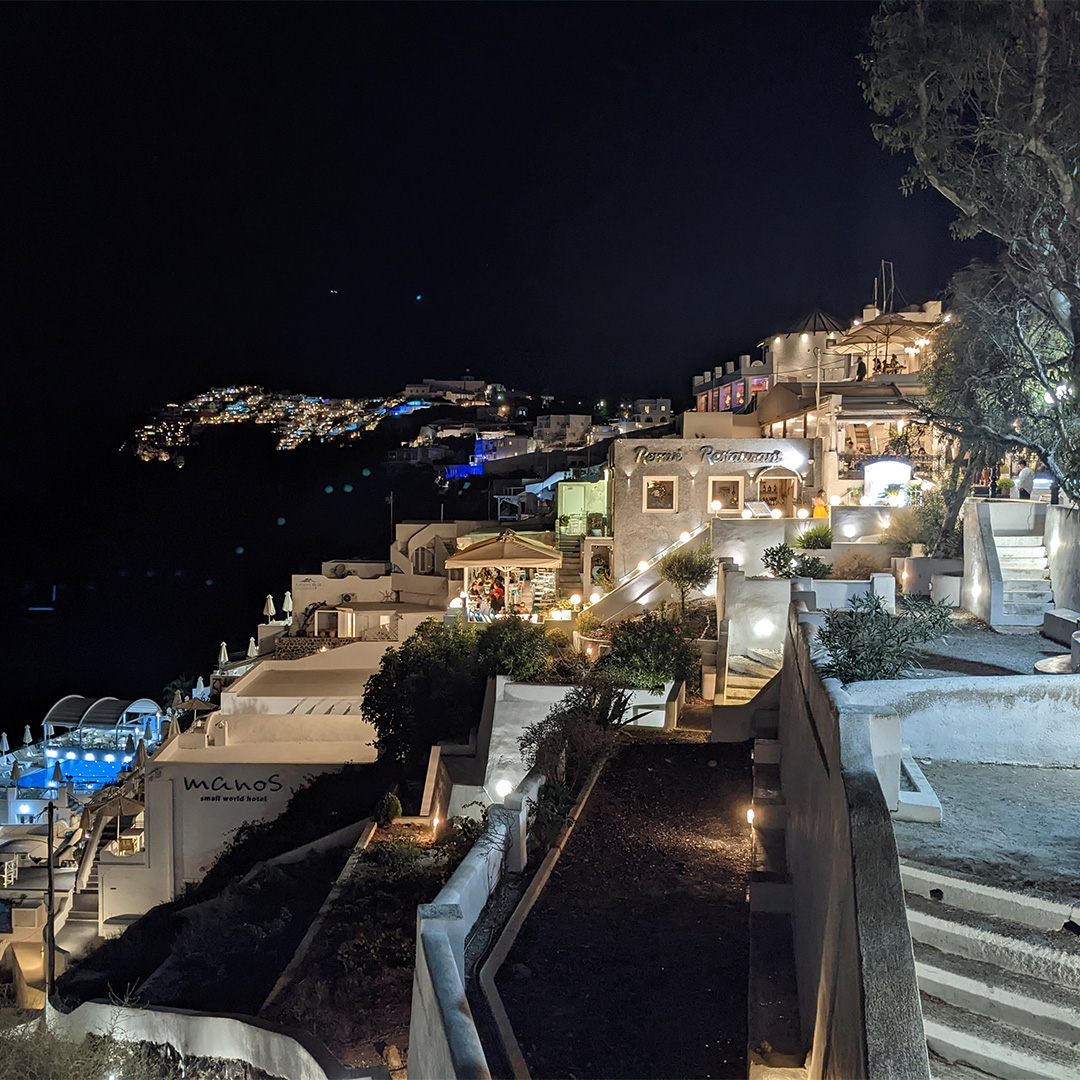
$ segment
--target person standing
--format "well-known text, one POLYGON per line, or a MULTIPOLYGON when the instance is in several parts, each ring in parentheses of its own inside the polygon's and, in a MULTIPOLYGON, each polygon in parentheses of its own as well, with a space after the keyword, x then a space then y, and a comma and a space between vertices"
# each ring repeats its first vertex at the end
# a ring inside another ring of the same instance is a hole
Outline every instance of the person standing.
POLYGON ((813 512, 812 516, 815 518, 827 518, 829 514, 828 506, 826 502, 825 491, 821 488, 817 493, 813 500, 813 512))
POLYGON ((1018 494, 1020 499, 1031 499, 1032 495, 1034 478, 1034 472, 1026 460, 1022 459, 1022 467, 1017 479, 1018 494))

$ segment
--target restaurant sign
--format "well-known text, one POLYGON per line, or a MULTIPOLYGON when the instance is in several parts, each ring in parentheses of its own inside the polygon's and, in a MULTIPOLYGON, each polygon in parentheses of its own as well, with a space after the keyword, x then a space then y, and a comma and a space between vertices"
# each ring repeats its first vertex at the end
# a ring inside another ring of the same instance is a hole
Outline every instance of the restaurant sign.
POLYGON ((722 463, 760 464, 782 464, 783 455, 781 450, 757 451, 715 450, 712 446, 703 446, 701 452, 701 461, 711 465, 722 463))
POLYGON ((659 450, 639 445, 635 450, 635 464, 642 464, 668 463, 681 461, 683 454, 681 449, 659 450))

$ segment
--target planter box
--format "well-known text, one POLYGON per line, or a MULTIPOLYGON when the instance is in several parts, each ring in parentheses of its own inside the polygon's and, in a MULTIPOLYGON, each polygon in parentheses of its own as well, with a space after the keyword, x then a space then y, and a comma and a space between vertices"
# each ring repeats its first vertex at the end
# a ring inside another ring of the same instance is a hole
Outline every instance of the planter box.
POLYGON ((962 574, 964 561, 955 559, 913 558, 909 557, 899 560, 899 582, 903 595, 932 595, 932 577, 950 574, 962 574))

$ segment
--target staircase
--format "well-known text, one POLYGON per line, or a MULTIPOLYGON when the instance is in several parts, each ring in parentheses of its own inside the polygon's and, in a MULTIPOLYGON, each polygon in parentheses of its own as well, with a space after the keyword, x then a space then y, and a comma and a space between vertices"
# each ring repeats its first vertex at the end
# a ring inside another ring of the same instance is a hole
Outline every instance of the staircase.
POLYGON ((754 710, 751 727, 753 742, 753 793, 752 866, 748 888, 750 911, 750 943, 748 1017, 748 1080, 806 1080, 805 1053, 801 1038, 791 910, 791 885, 786 859, 786 836, 787 809, 781 786, 780 773, 781 746, 778 737, 779 710, 777 706, 754 710))
POLYGON ((1047 553, 1041 535, 1001 535, 994 538, 1003 584, 1003 622, 1008 625, 1041 627, 1044 614, 1054 608, 1047 553))
POLYGON ((718 677, 716 703, 730 705, 742 704, 755 698, 762 688, 775 676, 782 666, 782 654, 778 651, 774 653, 764 650, 749 650, 748 654, 728 656, 726 684, 722 687, 718 677))
POLYGON ((57 934, 57 945, 75 958, 82 956, 90 948, 101 943, 98 935, 100 898, 97 855, 88 876, 86 887, 72 895, 72 904, 63 927, 57 934))
POLYGON ((1080 938, 1071 919, 1079 905, 1052 901, 968 882, 901 860, 926 1036, 935 1080, 1039 1078, 1072 1080, 1080 1075, 1080 938))
POLYGON ((582 577, 582 539, 581 535, 560 533, 556 545, 562 556, 562 563, 557 572, 557 594, 560 599, 568 599, 575 594, 587 598, 588 594, 584 589, 582 577))

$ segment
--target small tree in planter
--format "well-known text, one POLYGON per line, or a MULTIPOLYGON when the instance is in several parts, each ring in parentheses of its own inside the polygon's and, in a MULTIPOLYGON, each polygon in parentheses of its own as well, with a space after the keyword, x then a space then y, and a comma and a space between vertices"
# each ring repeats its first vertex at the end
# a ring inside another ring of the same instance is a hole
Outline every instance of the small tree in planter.
POLYGON ((704 587, 714 580, 717 573, 717 561, 710 548, 701 547, 694 549, 682 547, 664 556, 658 566, 659 575, 675 589, 679 597, 680 615, 685 617, 687 601, 691 592, 704 587))
POLYGON ((698 662, 698 657, 688 637, 676 622, 655 611, 646 611, 640 618, 628 619, 616 624, 611 631, 611 651, 597 662, 597 669, 607 673, 618 682, 629 686, 655 690, 669 680, 682 681, 691 676, 698 662))

